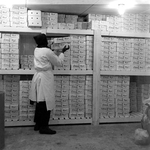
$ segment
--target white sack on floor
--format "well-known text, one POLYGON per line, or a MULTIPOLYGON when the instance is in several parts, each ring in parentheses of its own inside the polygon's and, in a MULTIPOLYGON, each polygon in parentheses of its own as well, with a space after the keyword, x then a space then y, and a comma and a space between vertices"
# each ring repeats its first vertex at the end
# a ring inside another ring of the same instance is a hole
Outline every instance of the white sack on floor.
POLYGON ((141 145, 146 145, 150 144, 150 138, 148 133, 147 130, 144 130, 140 128, 139 128, 135 130, 134 140, 136 144, 141 145))

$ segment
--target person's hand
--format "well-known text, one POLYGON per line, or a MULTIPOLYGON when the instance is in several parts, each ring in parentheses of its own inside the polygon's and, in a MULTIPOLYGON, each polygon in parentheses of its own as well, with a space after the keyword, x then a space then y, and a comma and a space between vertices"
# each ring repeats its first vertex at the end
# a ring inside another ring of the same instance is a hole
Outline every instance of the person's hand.
POLYGON ((65 45, 62 50, 63 53, 69 49, 70 49, 70 48, 69 44, 68 46, 65 45))

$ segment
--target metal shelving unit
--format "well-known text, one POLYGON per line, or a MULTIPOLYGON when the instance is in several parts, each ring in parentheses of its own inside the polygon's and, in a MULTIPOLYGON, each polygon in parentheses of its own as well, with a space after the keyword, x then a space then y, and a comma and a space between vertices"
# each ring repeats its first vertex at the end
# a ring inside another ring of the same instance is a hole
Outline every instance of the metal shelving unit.
MULTIPOLYGON (((56 29, 52 29, 30 28, 22 28, 6 27, 2 27, 0 30, 0 32, 9 33, 18 33, 22 35, 31 34, 46 33, 47 36, 52 36, 50 35, 57 36, 66 36, 75 34, 76 35, 90 35, 95 37, 94 35, 94 31, 92 30, 66 30, 56 29)), ((77 119, 70 118, 72 119, 66 118, 61 118, 63 119, 58 119, 50 120, 50 124, 86 124, 84 123, 92 124, 93 120, 91 117, 91 119, 85 118, 75 118, 77 119)), ((91 75, 96 74, 92 71, 94 70, 53 70, 54 75, 91 75)), ((0 74, 5 75, 11 74, 24 75, 33 75, 35 71, 36 70, 28 70, 21 69, 17 70, 0 70, 0 74)), ((5 126, 23 126, 34 125, 34 122, 32 121, 19 121, 15 120, 17 121, 9 121, 5 122, 5 126)), ((95 97, 95 95, 93 94, 94 96, 92 97, 95 97)))
MULTIPOLYGON (((106 32, 102 32, 98 30, 71 30, 51 29, 40 29, 34 28, 36 29, 28 28, 19 28, 5 27, 0 28, 0 32, 8 32, 24 34, 34 34, 44 32, 48 35, 60 35, 62 36, 74 34, 79 35, 90 35, 94 36, 94 56, 93 60, 94 60, 93 70, 80 70, 82 71, 76 70, 55 70, 53 71, 55 75, 60 75, 58 74, 65 75, 93 75, 93 118, 91 119, 81 118, 83 119, 69 119, 51 120, 50 123, 53 124, 65 124, 86 123, 91 123, 95 125, 98 125, 99 123, 120 122, 136 122, 141 120, 141 115, 135 115, 123 118, 99 118, 99 112, 100 92, 99 94, 100 77, 103 75, 118 75, 139 76, 149 76, 150 72, 146 71, 117 71, 100 71, 100 65, 99 60, 100 56, 101 44, 101 36, 106 36, 125 37, 129 37, 146 38, 150 38, 150 34, 132 33, 126 33, 120 32, 122 33, 106 32)), ((0 74, 9 74, 28 75, 32 75, 34 74, 34 70, 26 70, 20 69, 18 70, 0 70, 0 74)), ((33 125, 33 121, 17 121, 15 122, 7 122, 6 121, 5 126, 22 126, 33 125)))

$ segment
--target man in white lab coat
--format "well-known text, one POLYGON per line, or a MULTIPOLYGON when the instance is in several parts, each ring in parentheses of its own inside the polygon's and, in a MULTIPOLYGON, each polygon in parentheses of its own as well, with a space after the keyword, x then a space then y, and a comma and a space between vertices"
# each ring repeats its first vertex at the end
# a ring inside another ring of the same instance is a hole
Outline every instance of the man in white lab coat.
POLYGON ((54 78, 52 69, 52 65, 57 66, 61 66, 63 62, 64 58, 64 52, 69 49, 69 45, 68 47, 64 46, 63 50, 62 48, 62 53, 58 56, 49 48, 46 46, 48 45, 47 38, 45 34, 40 34, 34 37, 34 38, 37 45, 34 52, 34 63, 35 71, 36 71, 33 77, 31 87, 29 99, 32 101, 30 102, 36 102, 35 119, 34 117, 35 124, 36 122, 34 129, 35 131, 39 130, 39 133, 44 134, 54 134, 57 132, 53 130, 51 130, 48 126, 49 121, 50 117, 50 113, 52 109, 53 110, 55 106, 55 99, 54 82, 54 78))

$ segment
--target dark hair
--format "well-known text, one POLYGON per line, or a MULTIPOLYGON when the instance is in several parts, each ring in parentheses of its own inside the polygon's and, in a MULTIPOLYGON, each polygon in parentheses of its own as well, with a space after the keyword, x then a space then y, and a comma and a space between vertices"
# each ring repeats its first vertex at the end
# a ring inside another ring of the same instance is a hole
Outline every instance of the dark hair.
POLYGON ((45 34, 40 34, 38 35, 33 37, 36 43, 38 48, 47 47, 48 43, 47 38, 45 34))

